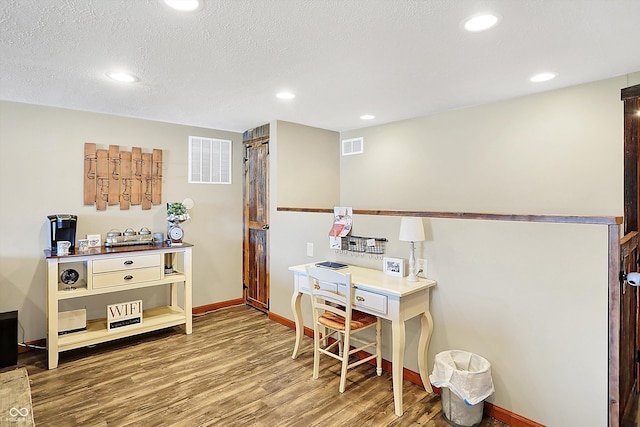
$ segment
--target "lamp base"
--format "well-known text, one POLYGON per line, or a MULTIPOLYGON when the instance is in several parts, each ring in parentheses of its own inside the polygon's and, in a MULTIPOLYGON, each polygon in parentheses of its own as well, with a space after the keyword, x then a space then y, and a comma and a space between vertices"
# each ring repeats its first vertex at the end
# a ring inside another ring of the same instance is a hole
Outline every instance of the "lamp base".
POLYGON ((415 253, 415 248, 414 243, 412 240, 410 243, 410 248, 409 269, 409 274, 406 280, 409 282, 416 282, 419 280, 418 279, 415 273, 415 266, 416 262, 415 253))

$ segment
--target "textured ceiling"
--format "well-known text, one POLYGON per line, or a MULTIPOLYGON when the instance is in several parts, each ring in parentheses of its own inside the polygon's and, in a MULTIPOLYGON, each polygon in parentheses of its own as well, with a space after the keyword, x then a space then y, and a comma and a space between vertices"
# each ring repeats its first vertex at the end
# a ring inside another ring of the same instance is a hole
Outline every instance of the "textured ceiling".
POLYGON ((432 114, 640 71, 638 28, 640 20, 640 0, 207 0, 199 12, 181 13, 170 9, 160 0, 0 0, 0 99, 112 114, 240 132, 276 119, 339 131, 432 114), (460 30, 461 20, 482 10, 500 13, 503 21, 491 31, 473 34, 460 30), (141 81, 134 84, 118 84, 107 79, 104 72, 114 68, 131 70, 141 81), (527 80, 534 73, 550 70, 560 74, 550 82, 534 84, 527 80), (297 93, 295 100, 283 101, 273 96, 283 88, 297 93), (358 116, 371 113, 377 118, 364 122, 358 116))

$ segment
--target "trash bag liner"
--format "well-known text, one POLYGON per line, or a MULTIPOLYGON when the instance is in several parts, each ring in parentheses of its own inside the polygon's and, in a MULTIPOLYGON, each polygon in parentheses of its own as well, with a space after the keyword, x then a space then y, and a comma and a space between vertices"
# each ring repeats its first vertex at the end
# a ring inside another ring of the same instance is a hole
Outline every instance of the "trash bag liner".
POLYGON ((491 374, 491 365, 487 360, 480 356, 469 352, 458 350, 451 350, 438 353, 435 358, 433 373, 429 376, 431 384, 437 387, 447 387, 452 392, 465 402, 466 405, 474 405, 484 400, 494 392, 494 387, 491 374))

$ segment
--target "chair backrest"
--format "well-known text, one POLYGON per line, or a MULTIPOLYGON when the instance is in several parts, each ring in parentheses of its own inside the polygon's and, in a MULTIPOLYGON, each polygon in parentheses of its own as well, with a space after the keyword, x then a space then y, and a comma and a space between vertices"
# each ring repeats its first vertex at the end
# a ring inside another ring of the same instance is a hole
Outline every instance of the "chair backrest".
POLYGON ((312 306, 314 313, 314 322, 317 322, 317 318, 321 315, 323 310, 334 313, 345 318, 345 328, 350 328, 352 313, 352 307, 354 292, 350 273, 341 273, 337 271, 319 267, 306 267, 308 277, 312 306))

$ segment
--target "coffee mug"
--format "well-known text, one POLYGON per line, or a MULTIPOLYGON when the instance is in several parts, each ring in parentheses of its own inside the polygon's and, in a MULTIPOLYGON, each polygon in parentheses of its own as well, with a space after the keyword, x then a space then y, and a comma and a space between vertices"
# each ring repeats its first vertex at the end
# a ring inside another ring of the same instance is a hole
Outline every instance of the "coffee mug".
POLYGON ((57 244, 57 255, 65 255, 69 254, 69 251, 71 246, 71 242, 69 241, 58 241, 57 244))
POLYGON ((78 250, 82 252, 83 252, 88 250, 89 240, 87 239, 78 239, 78 250))

